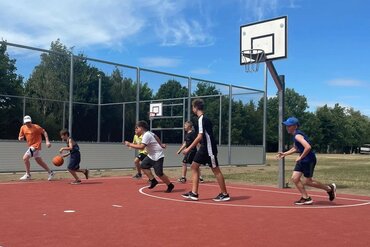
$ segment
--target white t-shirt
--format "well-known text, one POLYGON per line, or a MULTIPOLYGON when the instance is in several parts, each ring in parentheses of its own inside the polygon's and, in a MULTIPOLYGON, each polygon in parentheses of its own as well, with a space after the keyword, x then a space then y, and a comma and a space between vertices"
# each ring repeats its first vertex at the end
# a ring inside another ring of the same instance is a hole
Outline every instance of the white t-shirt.
POLYGON ((144 144, 146 145, 147 155, 149 158, 155 161, 159 160, 160 158, 164 157, 164 154, 163 149, 159 144, 155 138, 153 133, 149 131, 148 131, 144 133, 142 137, 142 144, 144 144))

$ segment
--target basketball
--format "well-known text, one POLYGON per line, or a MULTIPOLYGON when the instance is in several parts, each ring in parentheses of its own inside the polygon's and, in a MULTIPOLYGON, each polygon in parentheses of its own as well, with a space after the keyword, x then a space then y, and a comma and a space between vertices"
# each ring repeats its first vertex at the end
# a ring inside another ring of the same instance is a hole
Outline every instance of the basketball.
POLYGON ((59 166, 63 165, 64 161, 62 157, 59 155, 55 156, 52 160, 52 162, 55 166, 59 166))

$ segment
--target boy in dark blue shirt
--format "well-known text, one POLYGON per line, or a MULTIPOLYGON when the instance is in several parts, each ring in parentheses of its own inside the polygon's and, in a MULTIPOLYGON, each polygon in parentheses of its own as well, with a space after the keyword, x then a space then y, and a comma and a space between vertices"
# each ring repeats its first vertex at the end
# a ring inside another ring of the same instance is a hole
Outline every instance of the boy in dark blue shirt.
POLYGON ((89 170, 87 169, 80 169, 80 163, 81 159, 80 150, 78 145, 74 139, 70 137, 69 131, 66 129, 64 129, 60 131, 60 136, 63 141, 66 141, 67 146, 62 148, 59 150, 63 157, 71 156, 70 157, 68 168, 68 170, 75 179, 71 184, 76 185, 81 183, 81 181, 77 175, 77 171, 84 174, 86 179, 90 178, 89 177, 89 170), (67 153, 63 154, 63 151, 67 151, 67 153))
POLYGON ((310 142, 306 135, 299 129, 299 122, 297 118, 293 117, 290 117, 285 121, 283 123, 286 127, 288 133, 293 135, 293 139, 294 145, 291 149, 285 152, 278 152, 277 158, 281 159, 288 155, 295 153, 299 153, 299 155, 296 159, 296 164, 292 176, 292 180, 301 194, 301 198, 294 203, 297 205, 309 205, 313 203, 312 198, 308 196, 305 185, 317 188, 324 190, 328 193, 330 202, 334 200, 336 196, 336 185, 333 183, 329 185, 325 185, 314 179, 313 178, 314 169, 317 161, 315 153, 312 151, 310 142), (303 174, 303 182, 301 178, 303 174))

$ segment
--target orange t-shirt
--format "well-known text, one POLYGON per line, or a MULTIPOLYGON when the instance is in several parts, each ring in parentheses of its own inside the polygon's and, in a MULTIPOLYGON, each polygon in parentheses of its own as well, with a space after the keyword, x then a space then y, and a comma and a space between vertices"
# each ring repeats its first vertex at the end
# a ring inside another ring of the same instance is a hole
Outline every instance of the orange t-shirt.
POLYGON ((42 136, 45 130, 43 128, 36 124, 32 124, 32 125, 30 128, 26 125, 24 125, 20 128, 19 137, 25 137, 26 140, 29 147, 31 147, 31 146, 37 149, 37 150, 41 150, 42 136))

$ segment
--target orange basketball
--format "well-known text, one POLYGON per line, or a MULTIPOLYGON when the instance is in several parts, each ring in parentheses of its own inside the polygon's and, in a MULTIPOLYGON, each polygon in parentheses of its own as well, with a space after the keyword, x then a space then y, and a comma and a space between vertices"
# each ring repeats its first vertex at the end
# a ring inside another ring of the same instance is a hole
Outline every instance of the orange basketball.
POLYGON ((59 155, 55 156, 52 160, 52 162, 55 166, 59 166, 63 165, 64 161, 62 157, 59 155))

